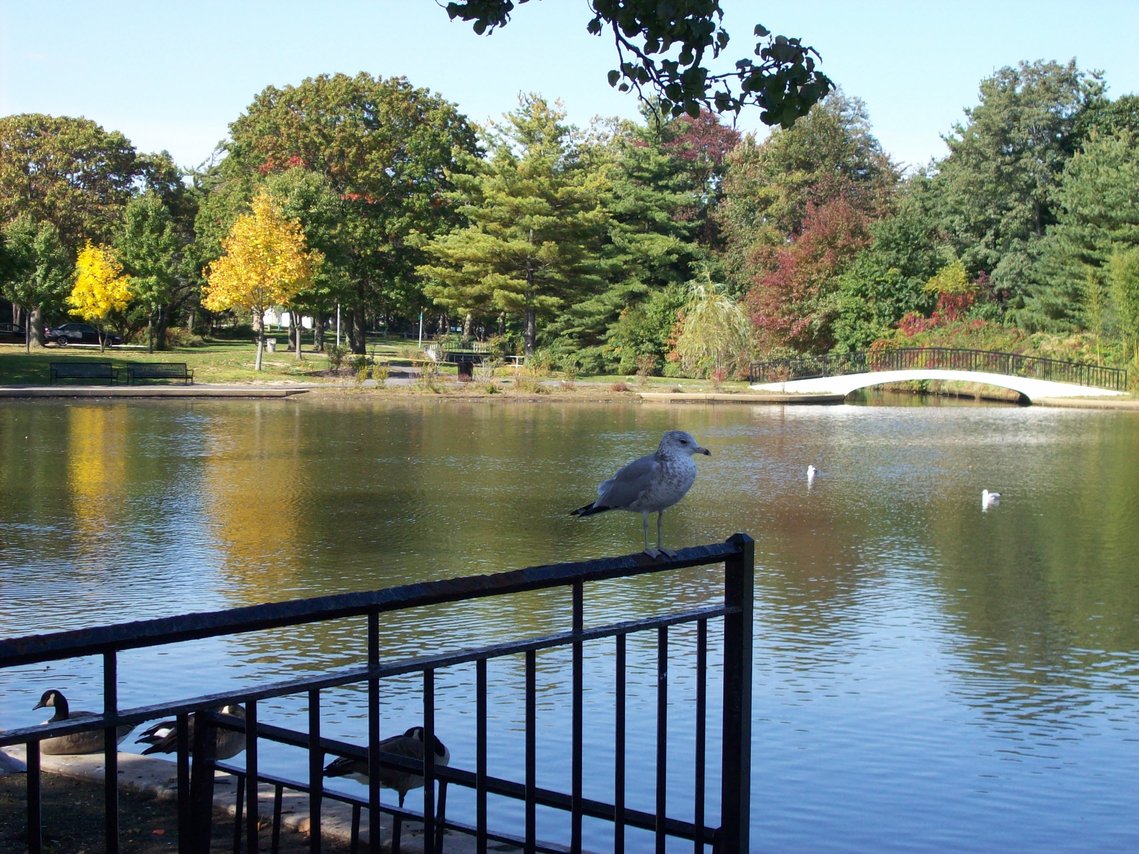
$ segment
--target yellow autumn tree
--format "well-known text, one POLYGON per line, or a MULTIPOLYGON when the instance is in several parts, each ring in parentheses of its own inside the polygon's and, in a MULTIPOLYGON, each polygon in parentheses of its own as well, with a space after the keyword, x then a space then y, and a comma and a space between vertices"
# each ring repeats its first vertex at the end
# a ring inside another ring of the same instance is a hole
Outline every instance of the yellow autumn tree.
POLYGON ((299 222, 286 217, 278 203, 266 191, 259 191, 252 201, 251 212, 238 217, 222 243, 223 255, 207 267, 207 282, 203 289, 203 306, 212 311, 238 310, 251 312, 257 341, 256 370, 261 371, 264 345, 263 316, 267 309, 289 305, 299 293, 311 286, 313 278, 324 257, 318 250, 310 250, 299 222))
POLYGON ((94 246, 88 241, 76 260, 73 289, 67 298, 70 313, 98 326, 101 349, 105 349, 106 341, 103 325, 111 313, 125 310, 131 299, 131 278, 123 274, 123 269, 110 248, 105 246, 94 246))

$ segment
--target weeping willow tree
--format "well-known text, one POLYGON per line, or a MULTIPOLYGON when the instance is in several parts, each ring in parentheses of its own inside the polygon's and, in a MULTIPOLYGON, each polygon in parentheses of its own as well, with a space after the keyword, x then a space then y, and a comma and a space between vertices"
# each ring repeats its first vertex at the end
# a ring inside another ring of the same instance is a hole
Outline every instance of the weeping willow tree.
POLYGON ((753 354, 752 325, 743 307, 729 296, 723 286, 712 282, 710 277, 706 272, 703 280, 691 283, 689 297, 681 313, 681 328, 676 344, 676 354, 685 373, 694 376, 710 376, 721 379, 727 376, 737 376, 746 373, 753 354))
POLYGON ((1139 247, 1114 252, 1109 261, 1109 274, 1117 311, 1134 363, 1139 365, 1139 247))

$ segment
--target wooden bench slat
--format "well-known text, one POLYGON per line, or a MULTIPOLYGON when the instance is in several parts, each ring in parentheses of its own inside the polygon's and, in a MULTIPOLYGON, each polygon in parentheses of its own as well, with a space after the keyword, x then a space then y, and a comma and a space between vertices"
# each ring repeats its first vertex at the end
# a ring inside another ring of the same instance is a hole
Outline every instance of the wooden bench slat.
POLYGON ((59 362, 49 363, 49 381, 53 384, 59 380, 107 380, 114 385, 117 377, 115 366, 111 362, 79 361, 73 362, 59 362))
POLYGON ((153 379, 158 380, 170 379, 175 380, 181 380, 186 384, 193 384, 193 370, 188 368, 187 363, 159 362, 133 364, 127 368, 128 382, 133 384, 135 380, 153 379))

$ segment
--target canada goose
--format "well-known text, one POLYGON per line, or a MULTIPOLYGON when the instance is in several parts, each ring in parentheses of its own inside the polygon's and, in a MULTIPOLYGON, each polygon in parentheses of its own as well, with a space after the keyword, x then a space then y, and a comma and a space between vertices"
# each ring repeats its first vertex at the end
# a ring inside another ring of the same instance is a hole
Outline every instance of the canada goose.
MULTIPOLYGON (((421 763, 425 757, 425 729, 419 726, 408 729, 404 734, 387 738, 378 743, 381 753, 389 753, 421 763)), ((423 786, 423 777, 399 768, 381 767, 379 773, 379 783, 381 787, 395 790, 399 795, 399 806, 403 807, 405 795, 409 790, 423 786)), ((346 777, 367 784, 369 780, 367 758, 339 757, 325 767, 324 775, 328 777, 346 777)), ((450 757, 449 751, 439 738, 434 737, 435 765, 440 766, 448 765, 450 757)))
POLYGON ((984 512, 999 505, 1001 494, 996 492, 991 492, 986 489, 982 489, 981 502, 982 511, 984 512))
MULTIPOLYGON (((42 752, 51 755, 66 755, 96 753, 104 750, 104 732, 101 728, 87 731, 77 732, 44 740, 40 743, 42 752)), ((55 714, 44 723, 50 723, 81 718, 94 717, 94 713, 87 711, 70 711, 68 702, 63 694, 54 688, 43 693, 39 702, 33 708, 55 708, 55 714)), ((135 726, 128 724, 123 724, 116 728, 116 743, 121 743, 135 726)))
MULTIPOLYGON (((150 745, 141 752, 145 755, 161 753, 173 753, 177 751, 177 720, 165 720, 148 728, 136 739, 136 743, 145 743, 150 745)), ((228 759, 240 753, 245 748, 245 732, 219 728, 216 740, 216 759, 228 759)), ((244 719, 245 714, 244 708, 238 704, 229 704, 214 710, 219 713, 244 719)), ((188 722, 191 753, 194 737, 195 713, 190 713, 188 722)))
POLYGON ((656 452, 639 458, 627 464, 597 488, 597 500, 570 512, 572 516, 586 516, 615 509, 642 513, 645 553, 655 558, 663 553, 670 554, 662 547, 662 527, 663 511, 681 500, 695 481, 697 470, 692 457, 697 454, 710 455, 710 451, 704 448, 687 432, 676 430, 665 432, 656 452), (650 549, 648 537, 649 514, 657 512, 657 549, 650 549))

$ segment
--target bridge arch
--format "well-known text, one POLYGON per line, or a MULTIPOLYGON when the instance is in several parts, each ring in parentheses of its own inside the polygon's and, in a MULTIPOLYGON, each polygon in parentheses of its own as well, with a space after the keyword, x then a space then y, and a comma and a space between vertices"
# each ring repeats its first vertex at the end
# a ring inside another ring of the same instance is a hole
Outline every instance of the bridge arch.
POLYGON ((1029 402, 1050 398, 1122 396, 1124 392, 1070 383, 1063 383, 1026 377, 976 371, 920 368, 916 369, 888 370, 767 383, 758 383, 751 386, 753 390, 787 393, 846 395, 858 390, 884 384, 918 381, 953 381, 989 385, 1009 389, 1018 393, 1029 402))

